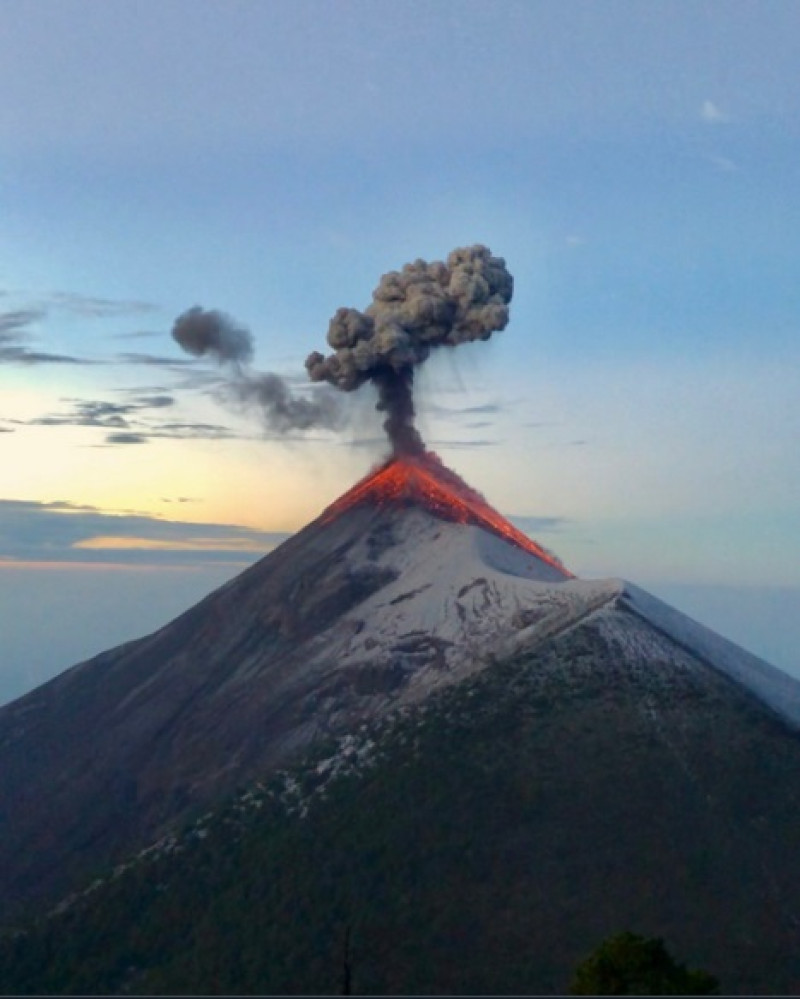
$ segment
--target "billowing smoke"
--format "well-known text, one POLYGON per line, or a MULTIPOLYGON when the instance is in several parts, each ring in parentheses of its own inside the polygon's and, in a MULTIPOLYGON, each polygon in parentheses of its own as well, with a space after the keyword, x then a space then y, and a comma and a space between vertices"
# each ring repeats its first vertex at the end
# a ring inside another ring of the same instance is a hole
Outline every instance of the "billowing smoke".
POLYGON ((384 426, 396 453, 416 453, 425 449, 414 423, 413 383, 415 367, 427 359, 432 348, 457 346, 466 342, 487 338, 507 325, 514 281, 502 258, 492 256, 488 247, 477 245, 452 251, 446 263, 418 260, 403 267, 402 271, 385 274, 373 294, 373 302, 363 313, 353 308, 340 308, 331 320, 327 339, 334 352, 327 357, 315 351, 305 361, 311 381, 325 381, 347 393, 370 381, 376 385, 379 397, 378 409, 387 414, 384 426))
POLYGON ((335 395, 328 390, 316 390, 309 396, 294 393, 285 379, 276 374, 255 372, 248 366, 254 353, 252 336, 248 329, 237 324, 231 316, 217 310, 205 310, 196 305, 178 317, 172 327, 172 336, 185 351, 197 357, 210 356, 226 370, 229 376, 225 390, 234 400, 257 406, 266 425, 270 430, 282 433, 319 427, 334 429, 341 424, 341 407, 335 395))

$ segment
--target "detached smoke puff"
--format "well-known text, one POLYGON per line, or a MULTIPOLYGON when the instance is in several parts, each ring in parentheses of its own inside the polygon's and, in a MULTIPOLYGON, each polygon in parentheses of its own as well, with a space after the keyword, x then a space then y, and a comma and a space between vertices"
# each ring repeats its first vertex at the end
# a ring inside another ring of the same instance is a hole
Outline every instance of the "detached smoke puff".
POLYGON ((196 305, 178 317, 173 325, 172 336, 185 351, 197 357, 211 354, 219 363, 230 362, 248 363, 253 355, 252 336, 246 328, 239 327, 231 317, 217 310, 205 310, 196 305))
POLYGON ((257 406, 267 427, 272 431, 283 433, 293 430, 307 430, 314 427, 337 428, 341 421, 341 409, 337 398, 327 390, 313 390, 313 397, 295 395, 285 380, 277 374, 252 372, 248 366, 254 352, 251 333, 245 327, 239 326, 233 318, 217 310, 205 310, 196 305, 178 317, 173 325, 172 336, 185 351, 197 357, 211 356, 230 373, 230 378, 225 390, 227 395, 238 401, 257 406))
POLYGON ((414 368, 427 359, 433 347, 454 347, 463 343, 487 338, 507 325, 514 282, 502 258, 492 256, 487 246, 478 245, 454 250, 444 263, 419 260, 404 266, 402 271, 385 274, 373 295, 373 303, 363 312, 350 308, 340 308, 330 322, 327 340, 335 352, 326 357, 315 351, 305 361, 311 381, 326 381, 347 393, 369 381, 375 382, 379 392, 378 408, 389 414, 384 425, 396 452, 422 451, 423 445, 415 426, 412 390, 414 368))

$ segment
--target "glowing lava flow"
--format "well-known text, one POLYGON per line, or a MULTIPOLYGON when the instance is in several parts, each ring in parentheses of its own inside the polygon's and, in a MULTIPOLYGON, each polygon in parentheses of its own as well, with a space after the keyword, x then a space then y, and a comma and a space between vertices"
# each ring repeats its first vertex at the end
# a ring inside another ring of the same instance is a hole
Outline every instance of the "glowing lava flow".
POLYGON ((475 525, 489 530, 553 567, 567 578, 574 578, 557 559, 534 542, 488 505, 482 497, 442 463, 435 455, 428 452, 421 455, 394 457, 359 482, 326 509, 319 518, 322 523, 330 522, 346 511, 361 505, 370 505, 382 508, 399 505, 421 506, 443 520, 475 525))

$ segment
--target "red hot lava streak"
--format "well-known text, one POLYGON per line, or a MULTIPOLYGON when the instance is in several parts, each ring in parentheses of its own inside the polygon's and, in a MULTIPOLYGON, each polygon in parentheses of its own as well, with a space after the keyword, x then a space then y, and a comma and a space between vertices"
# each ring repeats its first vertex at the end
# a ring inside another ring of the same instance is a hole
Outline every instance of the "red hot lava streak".
POLYGON ((320 519, 323 523, 331 521, 347 510, 363 505, 370 505, 382 508, 395 505, 415 505, 423 507, 441 519, 464 524, 472 524, 489 530, 553 567, 567 578, 575 578, 557 560, 498 513, 474 490, 448 468, 433 454, 427 452, 421 455, 393 457, 352 487, 322 513, 320 519))

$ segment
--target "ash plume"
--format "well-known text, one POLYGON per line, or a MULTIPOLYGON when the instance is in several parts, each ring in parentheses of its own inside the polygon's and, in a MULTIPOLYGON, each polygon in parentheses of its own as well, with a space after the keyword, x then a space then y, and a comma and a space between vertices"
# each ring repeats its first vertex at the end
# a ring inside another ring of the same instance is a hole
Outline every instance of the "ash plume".
POLYGON ((179 316, 173 324, 172 337, 186 352, 196 357, 211 357, 224 369, 228 377, 224 391, 225 395, 237 401, 257 407, 267 428, 280 433, 296 430, 304 431, 316 427, 335 429, 341 424, 341 408, 335 395, 325 390, 315 390, 311 397, 294 393, 287 381, 278 374, 251 370, 250 363, 254 354, 253 340, 250 331, 224 312, 194 306, 179 316))
POLYGON ((514 281, 502 258, 492 256, 488 247, 478 245, 452 250, 446 262, 417 260, 383 276, 373 295, 373 301, 363 312, 352 308, 339 308, 330 322, 327 339, 334 352, 327 356, 315 351, 306 359, 306 367, 312 382, 326 382, 347 393, 370 381, 377 386, 379 411, 387 413, 384 426, 395 453, 421 453, 425 447, 414 423, 413 385, 415 368, 429 357, 432 348, 454 347, 467 342, 486 339, 507 325, 514 281))

